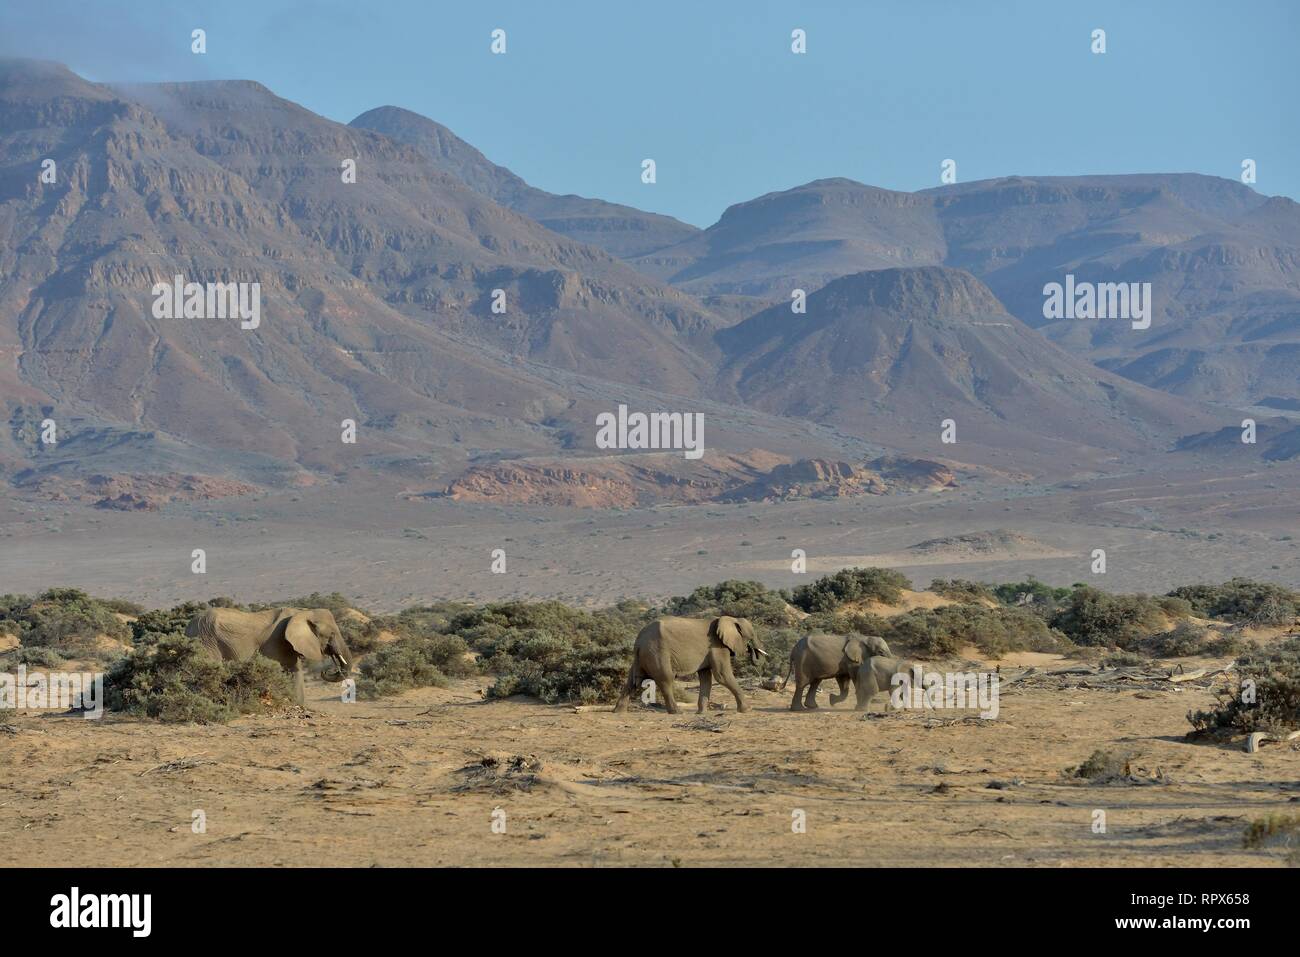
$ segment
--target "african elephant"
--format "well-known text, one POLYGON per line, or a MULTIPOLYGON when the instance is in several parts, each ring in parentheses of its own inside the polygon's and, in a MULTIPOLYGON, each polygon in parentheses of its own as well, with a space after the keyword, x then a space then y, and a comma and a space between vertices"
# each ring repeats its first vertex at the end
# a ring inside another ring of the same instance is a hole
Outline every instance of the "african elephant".
POLYGON ((186 635, 197 639, 208 654, 220 660, 247 660, 259 653, 277 662, 294 676, 295 695, 300 705, 304 702, 304 662, 319 662, 328 656, 337 666, 337 672, 322 674, 327 681, 342 681, 350 670, 350 653, 331 612, 326 609, 279 608, 255 613, 217 606, 197 615, 187 625, 186 635))
POLYGON ((911 661, 887 656, 871 656, 859 666, 855 678, 856 701, 855 710, 860 711, 867 710, 873 696, 882 691, 889 693, 893 691, 893 679, 896 674, 903 673, 911 675, 913 668, 918 667, 911 661))
POLYGON ((739 712, 749 709, 732 669, 731 657, 747 653, 754 662, 767 654, 757 643, 753 626, 747 619, 721 616, 711 619, 665 617, 648 624, 640 631, 634 645, 632 662, 624 688, 614 709, 615 713, 625 711, 630 696, 637 692, 644 678, 653 679, 664 705, 670 713, 677 713, 677 704, 674 694, 674 678, 697 675, 700 687, 697 710, 702 713, 706 709, 713 680, 717 680, 734 694, 739 712))
POLYGON ((792 674, 796 679, 796 687, 789 710, 817 709, 816 694, 821 679, 836 678, 840 694, 831 694, 829 703, 833 706, 846 699, 850 682, 855 680, 859 666, 871 655, 890 655, 891 651, 884 639, 878 636, 840 635, 818 633, 802 637, 791 650, 789 671, 781 687, 782 691, 792 674), (807 691, 801 704, 801 697, 806 687, 807 691))

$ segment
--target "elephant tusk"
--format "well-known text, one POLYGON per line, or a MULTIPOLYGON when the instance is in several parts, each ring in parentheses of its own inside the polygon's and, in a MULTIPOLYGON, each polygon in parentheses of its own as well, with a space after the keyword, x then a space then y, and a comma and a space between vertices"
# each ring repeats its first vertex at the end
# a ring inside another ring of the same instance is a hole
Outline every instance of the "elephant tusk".
POLYGON ((757 648, 756 650, 758 654, 764 657, 771 657, 767 652, 760 648, 757 648))

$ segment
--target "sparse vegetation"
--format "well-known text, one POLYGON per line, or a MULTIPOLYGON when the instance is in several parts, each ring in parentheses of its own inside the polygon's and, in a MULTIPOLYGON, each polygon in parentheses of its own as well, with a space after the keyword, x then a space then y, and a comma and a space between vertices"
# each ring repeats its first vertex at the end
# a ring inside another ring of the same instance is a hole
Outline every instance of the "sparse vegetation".
POLYGON ((945 598, 964 603, 979 603, 983 601, 998 601, 997 597, 991 587, 983 583, 959 579, 935 579, 930 583, 929 590, 945 598))
POLYGON ((0 667, 7 668, 23 665, 29 668, 39 668, 54 669, 65 663, 66 659, 51 648, 40 646, 21 646, 0 656, 0 667))
POLYGON ((1094 784, 1105 784, 1130 778, 1130 755, 1097 749, 1083 763, 1067 772, 1071 777, 1085 779, 1094 784))
POLYGON ((361 676, 356 684, 359 697, 372 698, 395 694, 417 687, 443 687, 449 676, 466 676, 478 672, 466 644, 459 636, 438 634, 429 637, 415 636, 404 638, 383 647, 362 661, 360 666, 361 676))
POLYGON ((1061 634, 1053 632, 1039 617, 1024 609, 960 604, 934 609, 915 609, 903 615, 884 620, 884 628, 879 632, 895 651, 923 658, 935 658, 953 655, 966 645, 974 645, 988 657, 998 657, 1012 651, 1065 651, 1070 644, 1061 634))
POLYGON ((1188 620, 1178 622, 1172 630, 1151 636, 1138 644, 1138 651, 1152 657, 1222 656, 1239 653, 1244 647, 1244 642, 1238 634, 1222 633, 1188 620))
POLYGON ((64 657, 100 658, 105 656, 96 647, 96 640, 100 635, 123 643, 131 640, 131 629, 118 616, 120 608, 139 609, 130 603, 95 598, 76 588, 57 588, 48 590, 35 597, 8 594, 0 597, 0 633, 14 634, 24 647, 47 647, 64 657))
POLYGON ((1115 595, 1087 585, 1072 590, 1067 601, 1050 619, 1051 625, 1077 644, 1111 646, 1127 650, 1155 632, 1162 631, 1168 617, 1186 616, 1187 610, 1177 603, 1144 595, 1115 595))
POLYGON ((1134 754, 1097 749, 1080 765, 1066 770, 1065 777, 1075 779, 1081 779, 1092 785, 1133 784, 1163 784, 1169 781, 1159 769, 1154 775, 1147 776, 1136 773, 1133 766, 1134 754))
POLYGON ((131 624, 133 646, 139 648, 155 643, 162 638, 171 635, 183 635, 190 620, 196 615, 210 607, 212 603, 188 602, 170 608, 144 612, 131 624))
POLYGON ((1209 710, 1189 712, 1188 719, 1194 729, 1193 734, 1200 734, 1262 731, 1272 733, 1300 730, 1300 636, 1287 640, 1266 651, 1253 651, 1238 658, 1235 687, 1219 695, 1218 703, 1209 710))
POLYGON ((849 602, 872 600, 887 604, 895 604, 900 601, 903 589, 910 587, 910 581, 901 573, 894 570, 874 567, 844 569, 829 576, 825 576, 810 584, 795 589, 792 599, 794 605, 808 612, 832 611, 849 602))
POLYGON ((1170 592, 1168 596, 1185 600, 1194 614, 1200 617, 1214 618, 1255 625, 1287 624, 1300 616, 1300 593, 1280 585, 1241 578, 1234 578, 1220 585, 1197 585, 1180 587, 1170 592))
POLYGON ((1247 827, 1243 836, 1243 847, 1247 849, 1262 849, 1278 844, 1287 851, 1286 862, 1291 866, 1300 866, 1300 813, 1275 812, 1251 821, 1247 827))
MULTIPOLYGON (((458 601, 415 605, 394 614, 371 616, 338 593, 315 593, 272 603, 243 606, 224 596, 146 612, 129 603, 94 598, 76 589, 53 589, 36 596, 0 596, 0 633, 17 634, 22 645, 0 657, 7 664, 57 668, 69 657, 85 657, 88 644, 102 634, 135 646, 135 667, 160 665, 147 654, 165 641, 174 651, 190 618, 209 607, 323 607, 332 610, 351 649, 361 657, 358 690, 364 697, 382 696, 476 674, 492 675, 491 697, 530 694, 547 701, 613 701, 622 685, 635 635, 644 624, 665 613, 701 618, 721 614, 750 618, 771 657, 757 664, 737 659, 736 672, 743 677, 784 676, 791 647, 802 635, 814 632, 881 635, 898 653, 921 658, 951 657, 971 645, 990 658, 1016 651, 1043 651, 1085 656, 1094 647, 1107 666, 1138 663, 1140 657, 1226 656, 1254 648, 1237 630, 1210 629, 1188 619, 1191 614, 1222 614, 1237 622, 1276 618, 1296 594, 1283 587, 1237 579, 1220 586, 1190 586, 1161 597, 1113 594, 1082 584, 1062 589, 1033 580, 1000 584, 937 578, 929 588, 957 603, 886 617, 856 608, 861 601, 899 604, 908 579, 889 568, 852 568, 823 577, 790 593, 752 581, 730 580, 702 587, 657 606, 632 598, 598 611, 578 610, 558 601, 496 603, 479 607, 458 601)), ((123 695, 137 713, 196 714, 192 720, 222 720, 213 715, 240 713, 235 700, 251 677, 195 673, 164 688, 123 695), (233 683, 213 707, 194 703, 179 688, 205 697, 215 681, 233 683)), ((1252 709, 1230 704, 1192 719, 1197 727, 1231 726, 1245 731, 1295 721, 1291 672, 1284 656, 1253 677, 1270 702, 1252 709)))
POLYGON ((169 722, 225 723, 239 715, 262 712, 291 704, 294 697, 290 680, 278 664, 259 656, 244 662, 217 662, 205 656, 196 642, 183 636, 165 635, 155 642, 120 659, 105 676, 105 702, 108 709, 154 718, 169 722))
POLYGON ((448 623, 448 630, 462 638, 470 649, 479 655, 483 669, 497 677, 488 694, 494 698, 526 693, 550 702, 570 700, 590 702, 614 700, 625 678, 636 630, 625 610, 612 613, 592 613, 571 608, 557 601, 533 603, 513 602, 490 605, 458 614, 448 623))
POLYGON ((1078 585, 1068 588, 1050 586, 1031 577, 1023 581, 989 586, 997 600, 1006 605, 1027 607, 1044 617, 1049 619, 1070 597, 1073 591, 1078 585))
POLYGON ((734 617, 747 618, 757 626, 765 625, 783 627, 791 624, 791 616, 787 606, 792 602, 788 594, 771 590, 756 581, 729 580, 710 586, 701 586, 688 596, 670 599, 664 606, 665 614, 692 617, 703 617, 713 615, 729 615, 734 617))

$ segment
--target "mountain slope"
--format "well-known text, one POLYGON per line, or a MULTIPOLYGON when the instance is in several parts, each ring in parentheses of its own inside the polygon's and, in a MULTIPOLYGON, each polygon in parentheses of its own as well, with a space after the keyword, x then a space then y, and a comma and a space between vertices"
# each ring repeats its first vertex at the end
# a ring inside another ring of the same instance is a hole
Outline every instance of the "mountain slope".
POLYGON ((806 315, 793 314, 788 304, 776 305, 717 335, 727 357, 722 373, 744 398, 763 410, 832 422, 844 430, 895 446, 963 457, 972 445, 1074 454, 1075 447, 1142 452, 1168 447, 1174 438, 1213 418, 1197 407, 1133 384, 1073 358, 1008 314, 986 286, 966 272, 939 266, 869 271, 834 280, 808 298, 806 315), (942 420, 955 420, 958 446, 939 445, 942 420))
POLYGON ((872 188, 847 179, 825 179, 729 207, 715 225, 681 243, 634 259, 638 268, 700 295, 736 294, 788 299, 793 288, 817 289, 833 278, 870 269, 942 263, 947 245, 930 202, 925 196, 872 188))
POLYGON ((566 237, 600 247, 616 257, 630 258, 684 241, 700 230, 667 216, 645 212, 627 206, 571 195, 555 195, 536 188, 505 168, 497 165, 442 125, 419 114, 391 105, 364 112, 348 125, 381 133, 418 150, 432 165, 457 177, 472 189, 566 237))
POLYGON ((1250 405, 1271 397, 1300 395, 1292 358, 1300 344, 1300 208, 1288 199, 1264 197, 1238 182, 1193 174, 1144 174, 1123 176, 1010 178, 947 186, 910 194, 881 190, 843 179, 822 180, 731 207, 714 226, 678 245, 636 259, 638 267, 701 296, 746 295, 787 302, 794 288, 816 289, 835 278, 869 269, 937 264, 965 269, 983 280, 1013 315, 1071 349, 1145 384, 1193 397, 1250 405), (1043 286, 1071 274, 1080 282, 1151 282, 1155 300, 1151 329, 1134 331, 1127 323, 1062 320, 1050 324, 1043 317, 1043 286))
POLYGON ((462 459, 475 448, 547 450, 561 442, 573 390, 521 367, 519 360, 538 360, 589 378, 595 392, 616 400, 619 380, 675 393, 698 393, 712 373, 690 342, 708 342, 713 322, 689 297, 648 280, 600 250, 565 239, 475 193, 403 144, 327 121, 248 82, 181 84, 117 90, 86 82, 58 65, 6 60, 0 64, 0 378, 10 427, 0 457, 11 463, 66 460, 79 443, 37 444, 35 426, 48 411, 65 429, 75 421, 82 449, 135 446, 138 456, 190 460, 208 448, 247 468, 342 470, 364 463, 462 459), (188 280, 260 283, 262 319, 255 331, 228 320, 154 318, 152 288, 178 274, 188 280), (339 441, 345 417, 362 426, 357 446, 339 441), (344 185, 338 172, 345 157, 357 160, 357 183, 344 185), (58 162, 56 183, 38 179, 44 157, 58 162), (491 312, 492 289, 506 291, 507 313, 491 312))

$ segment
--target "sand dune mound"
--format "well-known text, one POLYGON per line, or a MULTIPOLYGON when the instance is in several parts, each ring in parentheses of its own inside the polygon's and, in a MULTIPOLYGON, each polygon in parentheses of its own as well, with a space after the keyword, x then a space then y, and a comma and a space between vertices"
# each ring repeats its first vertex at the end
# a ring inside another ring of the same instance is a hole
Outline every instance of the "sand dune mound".
POLYGON ((1052 547, 1021 534, 1004 529, 995 529, 926 540, 908 547, 905 551, 912 556, 966 558, 974 556, 1002 556, 1008 553, 1055 554, 1057 550, 1052 547))

